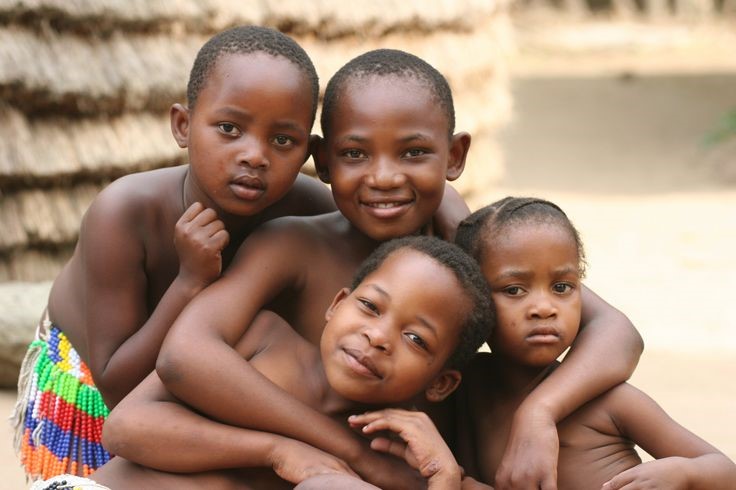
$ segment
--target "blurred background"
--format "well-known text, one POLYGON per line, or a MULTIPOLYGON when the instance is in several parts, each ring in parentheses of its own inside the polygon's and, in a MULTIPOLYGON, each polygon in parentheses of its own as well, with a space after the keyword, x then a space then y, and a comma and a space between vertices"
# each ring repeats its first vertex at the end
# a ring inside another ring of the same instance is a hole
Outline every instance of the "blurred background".
MULTIPOLYGON (((736 459, 736 387, 736 316, 733 311, 736 277, 736 0, 541 0, 519 1, 467 0, 379 0, 372 2, 298 1, 146 0, 0 0, 0 387, 0 413, 10 413, 18 367, 45 303, 51 282, 73 249, 81 216, 98 190, 125 173, 184 163, 187 158, 169 135, 168 107, 184 99, 189 68, 198 48, 216 31, 238 24, 270 25, 292 35, 314 59, 324 87, 331 74, 356 54, 378 47, 396 47, 420 55, 446 75, 453 89, 459 128, 474 136, 467 168, 457 185, 473 209, 508 195, 537 195, 557 202, 575 222, 585 241, 589 263, 588 286, 630 317, 646 341, 646 349, 632 382, 651 395, 677 420, 736 459)), ((0 426, 0 480, 4 489, 26 487, 12 449, 10 429, 0 426)))

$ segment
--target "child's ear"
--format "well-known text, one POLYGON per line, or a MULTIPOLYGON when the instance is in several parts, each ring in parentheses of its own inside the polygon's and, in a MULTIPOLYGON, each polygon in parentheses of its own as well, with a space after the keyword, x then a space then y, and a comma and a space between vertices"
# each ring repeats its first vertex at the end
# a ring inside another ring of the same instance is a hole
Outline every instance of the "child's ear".
POLYGON ((327 184, 330 184, 330 179, 326 156, 326 148, 325 139, 317 135, 312 135, 310 138, 310 151, 314 161, 317 174, 321 181, 327 184))
POLYGON ((462 378, 460 371, 452 369, 446 369, 441 372, 430 384, 425 391, 425 395, 427 400, 434 403, 443 401, 446 398, 459 386, 462 378))
POLYGON ((190 119, 190 113, 189 109, 181 104, 177 103, 171 106, 170 111, 170 123, 172 135, 180 148, 186 148, 188 145, 188 138, 190 119))
POLYGON ((463 171, 471 142, 471 137, 469 133, 465 132, 461 132, 453 135, 450 142, 450 151, 449 160, 446 172, 446 179, 449 181, 453 181, 460 177, 463 171))
POLYGON ((339 305, 351 292, 349 288, 342 288, 337 294, 328 308, 325 314, 325 320, 328 321, 331 319, 335 311, 339 305))

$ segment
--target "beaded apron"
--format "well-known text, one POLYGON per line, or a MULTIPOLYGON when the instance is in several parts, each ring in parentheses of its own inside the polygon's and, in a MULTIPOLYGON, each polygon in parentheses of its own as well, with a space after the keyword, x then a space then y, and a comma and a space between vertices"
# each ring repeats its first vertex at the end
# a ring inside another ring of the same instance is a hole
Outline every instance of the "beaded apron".
POLYGON ((56 475, 67 473, 87 476, 110 459, 110 455, 101 445, 102 425, 109 412, 98 389, 94 385, 90 372, 62 331, 46 320, 39 327, 37 337, 31 344, 23 364, 19 381, 19 398, 14 417, 16 421, 16 448, 26 472, 30 477, 47 479, 56 475))

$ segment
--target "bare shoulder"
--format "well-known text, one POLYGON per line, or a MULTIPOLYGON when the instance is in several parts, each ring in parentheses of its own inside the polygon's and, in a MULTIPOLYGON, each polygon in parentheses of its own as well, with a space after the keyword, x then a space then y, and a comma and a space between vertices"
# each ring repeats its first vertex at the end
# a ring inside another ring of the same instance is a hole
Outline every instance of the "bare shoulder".
POLYGON ((585 404, 562 421, 558 426, 562 438, 567 434, 577 433, 575 427, 579 429, 583 427, 594 430, 601 434, 605 434, 616 437, 626 433, 625 429, 630 423, 632 416, 637 418, 637 412, 644 407, 654 404, 653 400, 640 390, 627 383, 621 383, 585 404))
POLYGON ((317 179, 301 173, 299 173, 292 187, 282 199, 272 205, 266 212, 266 219, 275 219, 282 216, 311 216, 336 211, 336 207, 331 192, 327 186, 317 179))
POLYGON ((266 222, 250 235, 244 243, 245 248, 250 248, 255 245, 284 248, 298 248, 304 250, 317 247, 327 247, 332 240, 340 233, 339 227, 344 220, 338 211, 316 216, 285 216, 266 222))
POLYGON ((171 197, 179 194, 182 180, 186 171, 186 165, 131 174, 118 178, 100 192, 91 205, 85 218, 118 220, 151 216, 165 212, 168 208, 180 215, 181 210, 169 204, 177 201, 171 197))
POLYGON ((652 399, 641 390, 628 383, 622 383, 605 392, 589 403, 598 405, 608 411, 614 416, 619 413, 635 410, 637 405, 644 403, 655 403, 652 399))

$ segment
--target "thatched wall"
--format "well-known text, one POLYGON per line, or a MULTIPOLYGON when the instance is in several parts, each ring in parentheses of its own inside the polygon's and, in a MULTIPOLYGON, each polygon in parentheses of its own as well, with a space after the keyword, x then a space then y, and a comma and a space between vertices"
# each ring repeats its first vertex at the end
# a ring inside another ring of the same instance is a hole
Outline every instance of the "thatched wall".
MULTIPOLYGON (((82 214, 101 187, 125 173, 185 163, 187 154, 177 147, 169 132, 168 109, 173 102, 184 101, 188 72, 197 49, 215 32, 240 23, 274 26, 296 38, 313 58, 324 86, 331 73, 360 52, 379 47, 398 47, 427 59, 446 75, 455 93, 458 129, 470 131, 474 138, 467 172, 458 185, 465 194, 490 184, 502 169, 493 133, 510 113, 505 58, 510 45, 510 29, 503 0, 383 0, 350 4, 336 1, 265 0, 246 2, 211 0, 0 0, 0 261, 0 280, 6 293, 18 281, 52 281, 73 248, 82 214)), ((1 308, 13 307, 14 301, 0 297, 1 308)))

